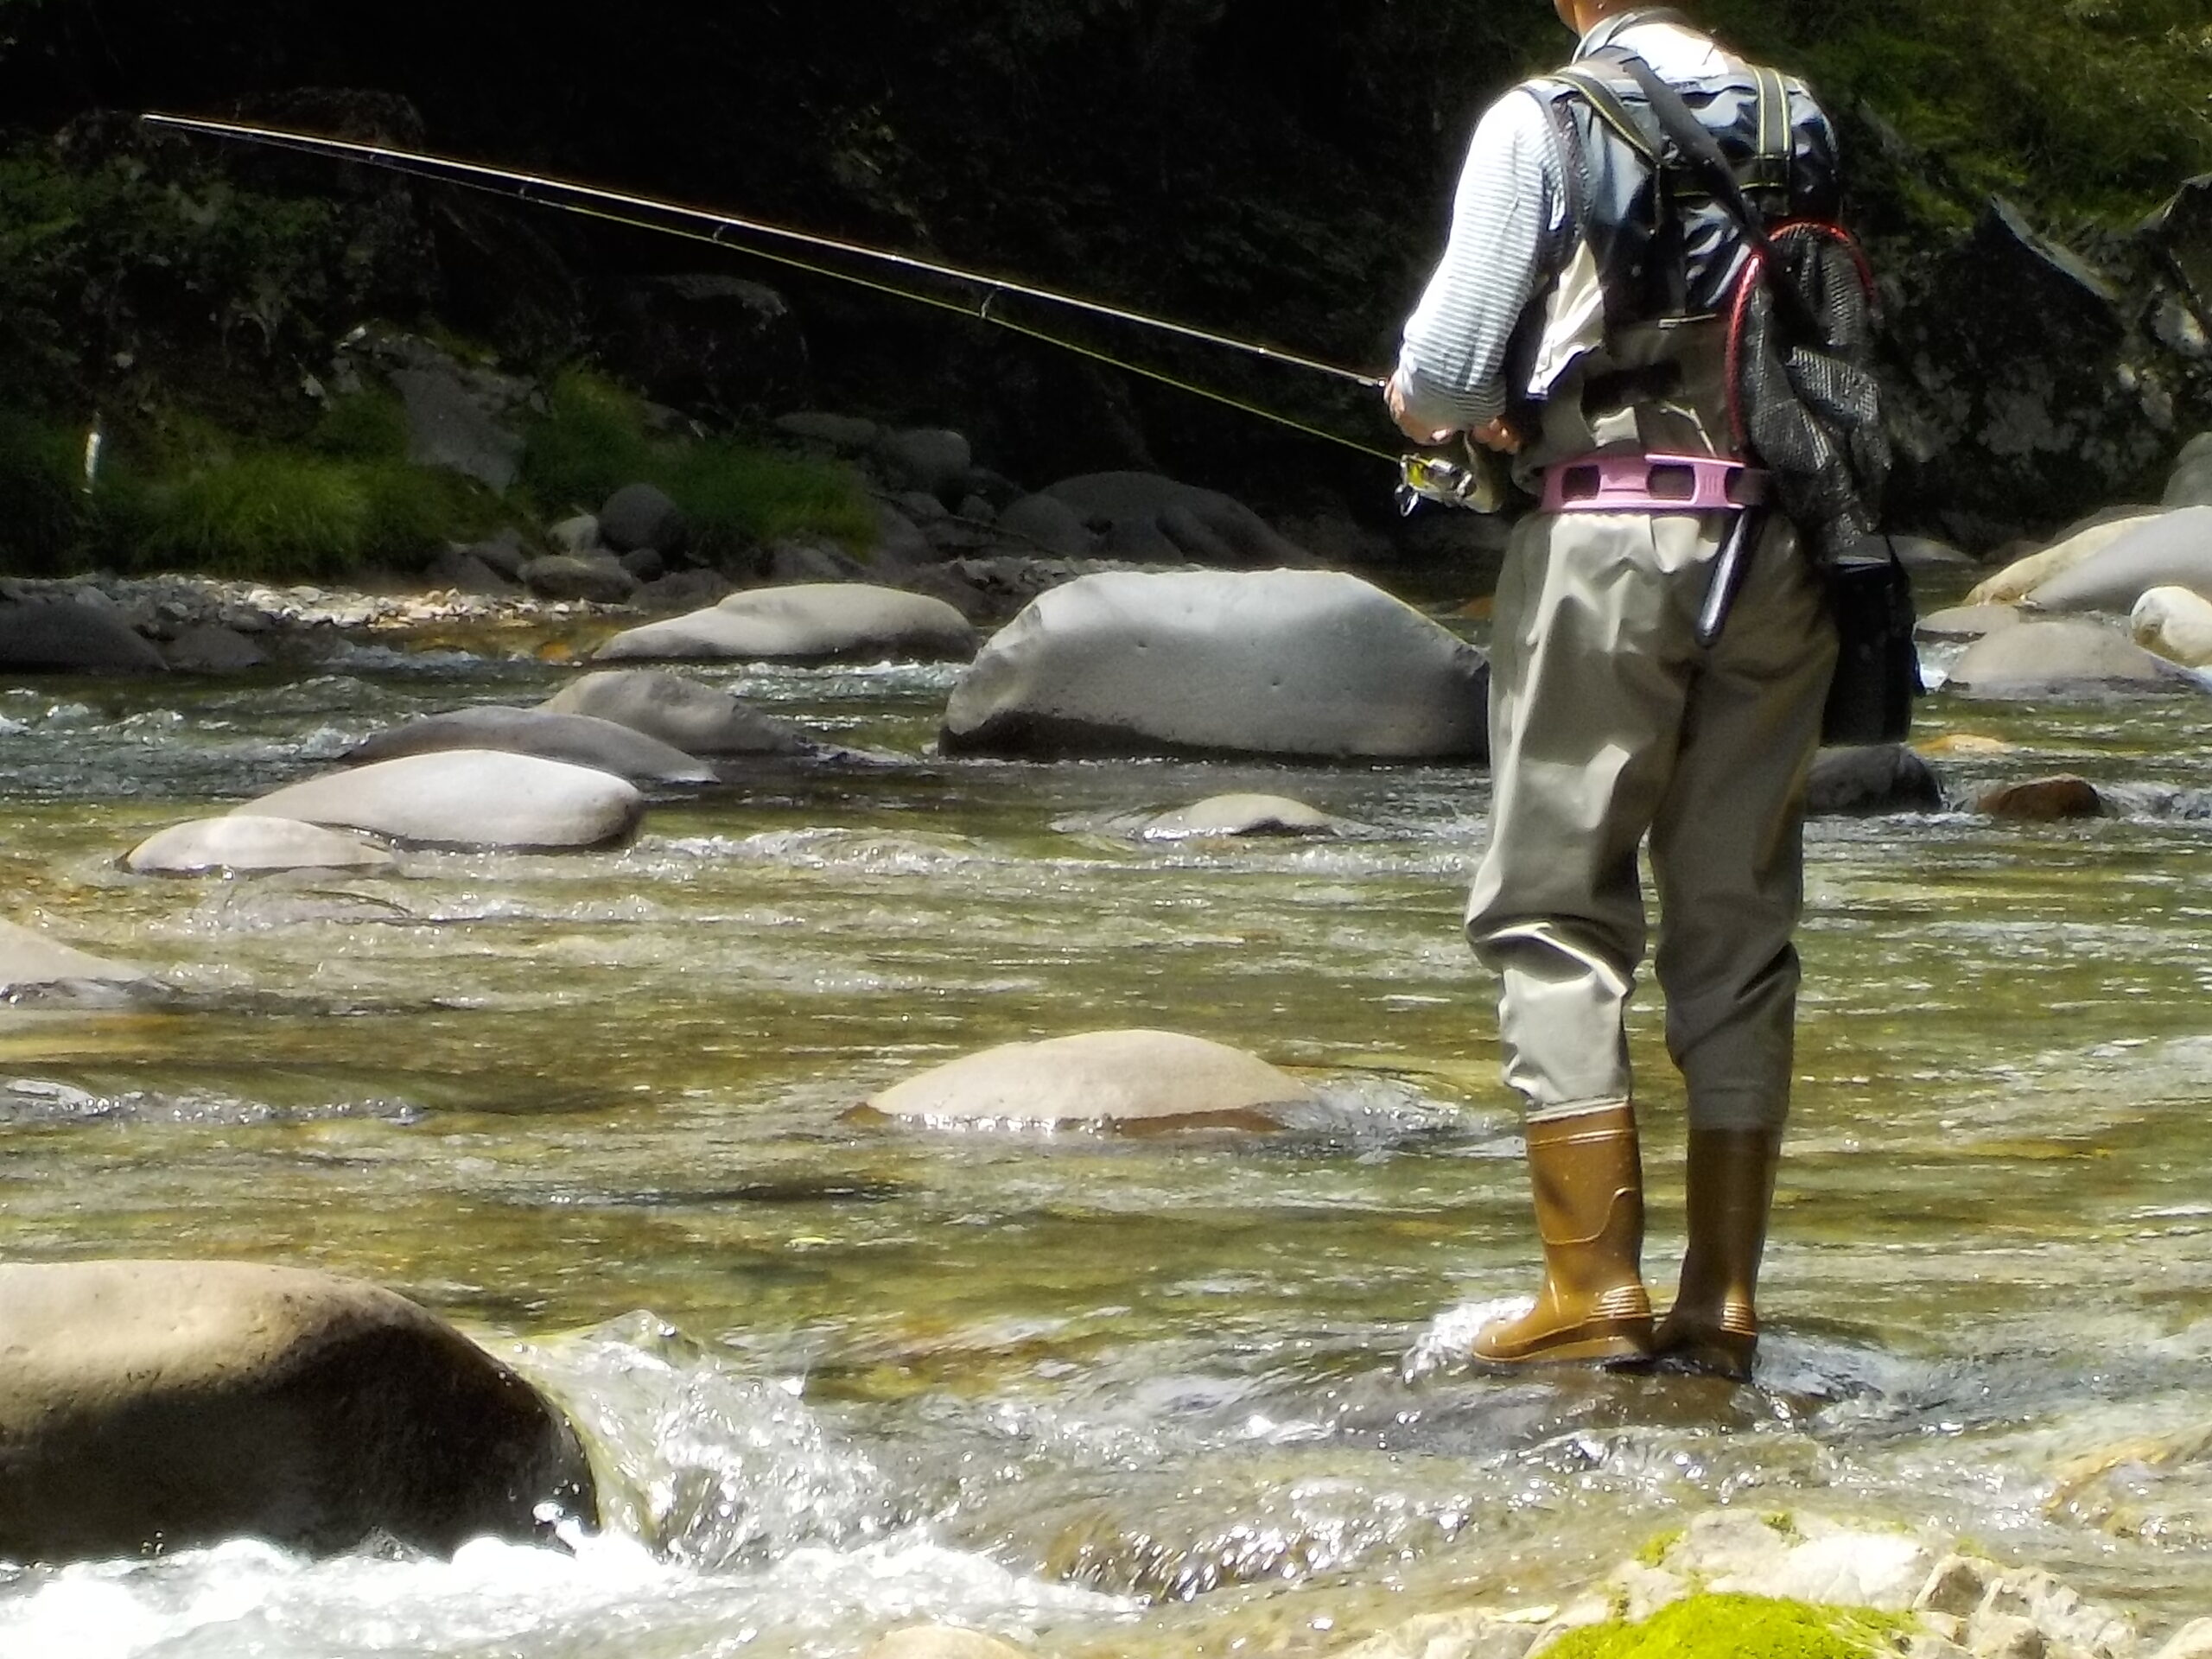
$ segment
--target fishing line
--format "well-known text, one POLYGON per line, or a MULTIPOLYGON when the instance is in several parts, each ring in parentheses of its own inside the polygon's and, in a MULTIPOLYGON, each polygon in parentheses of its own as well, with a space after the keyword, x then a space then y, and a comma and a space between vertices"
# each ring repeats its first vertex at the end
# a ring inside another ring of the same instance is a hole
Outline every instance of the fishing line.
MULTIPOLYGON (((1383 378, 1281 349, 1096 301, 907 254, 755 219, 628 194, 553 176, 531 175, 429 152, 413 151, 253 124, 149 112, 139 118, 148 125, 359 162, 436 181, 462 184, 645 230, 685 236, 677 226, 633 217, 640 212, 715 226, 714 233, 688 232, 694 238, 929 304, 926 296, 799 262, 725 238, 734 232, 875 262, 988 289, 980 308, 950 308, 1140 374, 1149 372, 1060 337, 1003 321, 990 314, 991 301, 1002 295, 1038 301, 1162 332, 1377 390, 1383 378)), ((1307 432, 1303 424, 1167 376, 1152 374, 1166 383, 1307 432)))

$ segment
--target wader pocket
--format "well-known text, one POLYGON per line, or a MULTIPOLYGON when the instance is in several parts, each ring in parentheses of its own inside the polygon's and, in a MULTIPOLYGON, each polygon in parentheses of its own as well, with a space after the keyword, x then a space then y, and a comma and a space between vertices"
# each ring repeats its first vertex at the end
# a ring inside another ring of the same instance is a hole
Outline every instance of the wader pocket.
POLYGON ((1913 699, 1923 690, 1914 632, 1916 619, 1909 574, 1886 546, 1880 556, 1845 556, 1831 563, 1826 572, 1827 597, 1839 639, 1839 655, 1823 714, 1821 741, 1824 745, 1860 745, 1902 741, 1910 733, 1913 699))

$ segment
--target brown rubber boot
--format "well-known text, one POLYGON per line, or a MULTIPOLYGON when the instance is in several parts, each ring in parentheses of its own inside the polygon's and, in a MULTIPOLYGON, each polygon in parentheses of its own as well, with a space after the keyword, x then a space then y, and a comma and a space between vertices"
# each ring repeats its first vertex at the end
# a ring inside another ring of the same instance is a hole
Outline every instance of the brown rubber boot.
POLYGON ((1782 1141, 1778 1131, 1693 1130, 1688 1138, 1687 1183, 1688 1243, 1675 1303, 1658 1328, 1656 1343, 1660 1357, 1739 1382, 1750 1381, 1759 1334, 1754 1298, 1782 1141))
POLYGON ((1653 1349, 1652 1315, 1638 1267, 1644 1225, 1641 1171, 1635 1117, 1628 1104, 1529 1124, 1525 1141, 1546 1270, 1535 1307, 1525 1317, 1485 1325, 1473 1338, 1473 1357, 1495 1364, 1647 1360, 1653 1349))

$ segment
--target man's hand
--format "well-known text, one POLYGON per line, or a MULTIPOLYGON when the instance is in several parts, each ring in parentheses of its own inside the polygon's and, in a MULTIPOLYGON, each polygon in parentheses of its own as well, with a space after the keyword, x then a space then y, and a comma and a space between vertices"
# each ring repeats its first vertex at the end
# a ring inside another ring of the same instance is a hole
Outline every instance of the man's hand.
POLYGON ((1491 450, 1507 454, 1517 454, 1522 448, 1522 441, 1519 434, 1501 416, 1474 429, 1471 435, 1474 442, 1491 450))
POLYGON ((1408 415, 1406 401, 1407 392, 1403 379, 1403 371, 1393 372, 1384 387, 1384 399, 1393 420, 1405 435, 1415 442, 1433 446, 1445 443, 1454 435, 1452 429, 1437 429, 1427 423, 1415 420, 1408 415))

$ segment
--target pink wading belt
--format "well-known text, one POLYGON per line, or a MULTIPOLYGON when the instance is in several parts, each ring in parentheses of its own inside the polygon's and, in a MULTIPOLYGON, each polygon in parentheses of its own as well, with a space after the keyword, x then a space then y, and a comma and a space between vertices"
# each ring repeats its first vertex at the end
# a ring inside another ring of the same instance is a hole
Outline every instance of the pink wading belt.
POLYGON ((1599 454, 1548 467, 1543 471, 1542 512, 1685 513, 1736 511, 1762 505, 1767 498, 1768 474, 1741 461, 1707 455, 1620 452, 1599 454))

